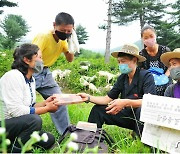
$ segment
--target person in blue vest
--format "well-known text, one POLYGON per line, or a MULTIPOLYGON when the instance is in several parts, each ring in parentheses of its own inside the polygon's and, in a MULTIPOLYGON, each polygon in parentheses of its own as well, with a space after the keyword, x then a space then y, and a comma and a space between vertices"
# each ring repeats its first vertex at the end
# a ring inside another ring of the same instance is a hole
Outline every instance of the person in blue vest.
POLYGON ((98 128, 101 128, 103 124, 114 125, 121 127, 130 129, 136 132, 137 135, 141 137, 142 129, 143 131, 143 126, 142 122, 139 122, 140 117, 140 113, 143 95, 148 93, 152 94, 156 94, 155 88, 155 84, 153 76, 149 71, 143 69, 137 68, 137 63, 142 62, 147 59, 139 54, 139 49, 136 45, 132 44, 125 44, 120 51, 111 53, 113 57, 117 58, 118 64, 119 69, 121 74, 118 78, 112 89, 108 92, 106 96, 92 96, 88 94, 84 93, 79 93, 83 100, 89 102, 96 104, 92 109, 89 116, 88 121, 97 124, 98 128))

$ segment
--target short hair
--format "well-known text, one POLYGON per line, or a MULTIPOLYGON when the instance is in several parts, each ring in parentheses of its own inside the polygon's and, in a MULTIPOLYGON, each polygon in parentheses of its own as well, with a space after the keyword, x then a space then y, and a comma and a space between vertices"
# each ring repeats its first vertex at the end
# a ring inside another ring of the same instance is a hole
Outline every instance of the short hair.
POLYGON ((13 62, 11 68, 13 69, 17 69, 24 75, 26 75, 28 72, 28 67, 29 69, 28 63, 27 65, 24 61, 24 57, 25 57, 30 60, 32 59, 33 55, 36 55, 37 54, 39 49, 37 45, 28 43, 24 43, 26 44, 23 44, 15 49, 14 53, 13 54, 14 61, 13 62))
POLYGON ((149 29, 152 30, 156 35, 156 30, 151 26, 149 25, 144 26, 141 30, 141 37, 142 37, 145 30, 149 29))
POLYGON ((74 26, 74 21, 73 17, 69 14, 64 12, 62 12, 58 14, 57 15, 55 19, 55 21, 56 25, 60 25, 64 24, 65 25, 69 25, 69 24, 74 26))
MULTIPOLYGON (((119 52, 118 55, 118 57, 128 57, 131 61, 135 56, 122 52, 119 52)), ((136 56, 136 58, 137 58, 137 57, 136 56)))

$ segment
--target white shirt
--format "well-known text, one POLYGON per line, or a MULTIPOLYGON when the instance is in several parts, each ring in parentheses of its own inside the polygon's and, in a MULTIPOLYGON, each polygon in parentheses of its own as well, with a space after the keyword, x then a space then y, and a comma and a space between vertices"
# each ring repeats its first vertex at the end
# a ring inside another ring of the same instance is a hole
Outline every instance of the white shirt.
MULTIPOLYGON (((4 74, 0 80, 0 104, 2 104, 2 109, 4 113, 5 119, 10 119, 8 118, 16 117, 27 114, 30 114, 30 105, 34 103, 36 99, 35 86, 35 81, 33 77, 33 82, 28 83, 25 79, 24 75, 18 70, 17 69, 13 69, 4 74), (29 83, 30 83, 30 87, 29 84, 29 83), (32 90, 32 95, 31 93, 32 90)), ((1 119, 1 114, 0 116, 0 121, 1 119)))

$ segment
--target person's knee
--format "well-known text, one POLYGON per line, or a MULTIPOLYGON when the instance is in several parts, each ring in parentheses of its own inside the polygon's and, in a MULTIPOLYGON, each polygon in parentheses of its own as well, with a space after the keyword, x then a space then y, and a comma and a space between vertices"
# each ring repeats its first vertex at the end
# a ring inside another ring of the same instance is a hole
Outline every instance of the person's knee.
POLYGON ((99 123, 99 121, 100 121, 102 116, 104 115, 105 111, 105 106, 103 105, 94 105, 90 113, 88 120, 88 122, 92 122, 99 123))
POLYGON ((42 120, 40 116, 36 114, 31 114, 30 119, 29 117, 30 125, 34 127, 35 130, 41 130, 42 126, 42 120))
POLYGON ((94 105, 91 111, 92 112, 95 114, 98 114, 102 112, 105 112, 105 107, 107 106, 101 105, 94 105))

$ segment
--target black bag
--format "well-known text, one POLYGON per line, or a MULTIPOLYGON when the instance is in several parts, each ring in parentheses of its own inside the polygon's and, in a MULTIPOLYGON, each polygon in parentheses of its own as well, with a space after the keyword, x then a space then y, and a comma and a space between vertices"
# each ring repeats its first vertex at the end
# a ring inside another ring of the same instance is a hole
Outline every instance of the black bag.
POLYGON ((72 133, 76 133, 78 137, 78 139, 73 141, 74 143, 75 141, 78 145, 78 152, 82 153, 85 149, 86 147, 90 148, 94 148, 94 147, 98 146, 98 153, 108 153, 108 146, 109 145, 111 147, 114 142, 112 138, 108 135, 106 131, 100 128, 97 128, 97 131, 95 132, 90 131, 77 128, 76 127, 75 125, 72 125, 68 126, 63 134, 58 141, 59 144, 64 140, 67 135, 72 133), (107 144, 105 143, 109 143, 108 144, 107 146, 107 144))

